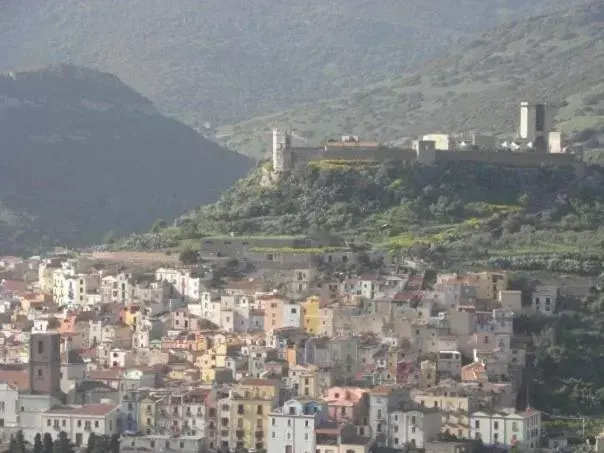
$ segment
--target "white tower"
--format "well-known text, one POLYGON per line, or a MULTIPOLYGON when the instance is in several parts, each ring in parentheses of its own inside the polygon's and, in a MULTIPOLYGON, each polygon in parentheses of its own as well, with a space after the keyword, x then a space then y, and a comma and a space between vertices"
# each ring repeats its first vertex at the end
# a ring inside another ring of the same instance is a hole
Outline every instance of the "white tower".
POLYGON ((519 132, 520 138, 533 144, 533 148, 547 152, 548 135, 550 131, 550 117, 546 104, 533 104, 525 101, 520 103, 520 125, 519 132))
POLYGON ((273 166, 273 170, 277 172, 282 172, 290 169, 290 148, 291 140, 289 132, 277 128, 273 128, 273 144, 272 148, 273 166))

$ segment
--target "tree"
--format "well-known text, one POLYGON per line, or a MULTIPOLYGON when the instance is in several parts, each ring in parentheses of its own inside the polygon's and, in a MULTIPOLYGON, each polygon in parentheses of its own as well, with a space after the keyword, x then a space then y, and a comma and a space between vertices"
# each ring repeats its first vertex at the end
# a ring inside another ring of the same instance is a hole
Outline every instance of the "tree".
POLYGON ((56 442, 54 446, 54 453, 74 453, 74 449, 73 445, 68 437, 66 432, 61 431, 56 442))
POLYGON ((189 248, 185 248, 187 249, 182 250, 179 255, 179 260, 181 263, 186 265, 191 264, 196 264, 198 261, 198 252, 195 251, 189 248))
POLYGON ((119 453, 120 451, 120 444, 119 435, 114 433, 111 437, 110 444, 110 453, 119 453))
POLYGON ((11 453, 18 453, 18 447, 16 439, 14 436, 11 436, 9 444, 9 447, 8 452, 11 453))
POLYGON ((153 225, 151 229, 151 232, 154 233, 158 233, 162 230, 166 228, 168 224, 166 220, 162 219, 158 219, 153 225))
POLYGON ((40 433, 35 434, 34 443, 32 453, 42 453, 43 450, 42 437, 40 433))
POLYGON ((9 453, 25 453, 26 451, 25 441, 24 438, 23 433, 20 429, 15 436, 11 436, 11 439, 9 445, 9 453))
POLYGON ((42 445, 43 443, 42 453, 53 453, 54 449, 54 443, 52 439, 52 437, 50 433, 45 433, 43 438, 42 445))
POLYGON ((87 444, 86 453, 95 453, 96 443, 96 435, 93 433, 92 432, 89 436, 87 444))

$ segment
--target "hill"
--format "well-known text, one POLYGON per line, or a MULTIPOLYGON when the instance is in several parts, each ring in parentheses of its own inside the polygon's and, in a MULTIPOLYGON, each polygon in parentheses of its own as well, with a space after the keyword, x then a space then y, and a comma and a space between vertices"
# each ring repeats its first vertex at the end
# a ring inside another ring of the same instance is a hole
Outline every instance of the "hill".
POLYGON ((289 175, 277 184, 269 187, 262 184, 262 169, 256 169, 223 194, 216 204, 200 207, 177 220, 175 225, 150 235, 131 237, 123 246, 145 248, 153 241, 167 247, 196 248, 198 239, 206 235, 223 234, 250 235, 317 234, 336 233, 345 236, 350 242, 365 243, 393 251, 400 251, 445 264, 482 263, 505 268, 558 270, 567 272, 590 273, 602 269, 600 254, 604 240, 600 225, 604 218, 604 170, 597 166, 589 168, 585 176, 577 177, 572 168, 519 168, 464 162, 428 166, 387 163, 378 165, 321 161, 289 175))
POLYGON ((604 128, 604 75, 601 68, 604 63, 604 3, 593 1, 586 5, 493 28, 446 57, 427 64, 415 74, 381 83, 350 95, 327 101, 312 103, 274 115, 251 120, 221 130, 221 142, 232 148, 261 157, 268 149, 268 133, 272 127, 287 124, 294 128, 298 137, 309 142, 319 142, 327 138, 350 133, 387 142, 431 132, 459 132, 471 130, 496 134, 514 132, 518 120, 517 107, 519 100, 543 100, 557 108, 556 125, 567 133, 604 128))
POLYGON ((200 136, 191 128, 157 113, 153 104, 124 84, 115 76, 87 69, 64 65, 32 71, 7 73, 0 76, 0 245, 1 253, 26 251, 29 246, 47 245, 56 243, 79 245, 101 241, 102 235, 112 230, 120 234, 148 228, 157 217, 178 215, 199 204, 215 201, 221 192, 249 170, 251 163, 247 158, 224 149, 200 136))
MULTIPOLYGON (((3 0, 0 15, 0 70, 58 63, 73 63, 113 73, 153 101, 162 111, 190 124, 201 126, 206 122, 226 124, 290 107, 296 103, 335 97, 350 90, 400 74, 428 58, 443 55, 450 45, 494 24, 520 15, 550 10, 569 3, 555 0, 443 0, 436 2, 421 0, 260 0, 245 2, 233 0, 154 0, 105 0, 3 0)), ((583 0, 572 0, 572 6, 583 0)))

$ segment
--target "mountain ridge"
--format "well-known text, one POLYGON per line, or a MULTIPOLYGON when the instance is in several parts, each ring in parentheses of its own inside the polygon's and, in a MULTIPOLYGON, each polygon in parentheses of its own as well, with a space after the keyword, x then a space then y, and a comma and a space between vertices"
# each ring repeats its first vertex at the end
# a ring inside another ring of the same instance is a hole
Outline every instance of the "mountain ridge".
MULTIPOLYGON (((81 0, 5 0, 0 15, 0 50, 5 68, 64 62, 87 66, 117 74, 128 84, 152 99, 161 110, 203 130, 205 123, 230 123, 292 106, 300 102, 329 98, 407 71, 425 59, 443 54, 449 45, 493 24, 526 14, 561 8, 561 0, 502 0, 485 2, 476 0, 445 0, 435 4, 421 0, 385 0, 377 4, 368 0, 261 0, 242 4, 234 0, 183 0, 179 2, 132 0, 128 2, 81 0)), ((574 6, 583 0, 573 0, 574 6)))
POLYGON ((198 204, 214 201, 220 193, 248 171, 252 164, 248 159, 209 141, 184 124, 159 114, 151 101, 133 90, 113 75, 71 65, 56 65, 45 69, 21 72, 9 71, 0 76, 0 134, 3 138, 0 148, 0 247, 7 252, 18 253, 56 244, 79 245, 102 242, 104 233, 123 234, 146 228, 159 216, 176 216, 198 204))
POLYGON ((275 114, 250 120, 220 129, 216 138, 224 145, 259 158, 264 157, 269 148, 268 137, 272 126, 290 126, 307 142, 319 143, 331 137, 349 133, 388 142, 432 132, 461 132, 469 130, 499 134, 515 132, 518 102, 522 100, 544 101, 550 103, 557 113, 556 122, 563 132, 570 134, 594 127, 604 127, 604 78, 600 70, 604 55, 602 40, 604 36, 604 7, 598 0, 589 2, 554 14, 543 15, 495 27, 446 57, 427 63, 415 74, 373 85, 350 95, 305 105, 275 114))

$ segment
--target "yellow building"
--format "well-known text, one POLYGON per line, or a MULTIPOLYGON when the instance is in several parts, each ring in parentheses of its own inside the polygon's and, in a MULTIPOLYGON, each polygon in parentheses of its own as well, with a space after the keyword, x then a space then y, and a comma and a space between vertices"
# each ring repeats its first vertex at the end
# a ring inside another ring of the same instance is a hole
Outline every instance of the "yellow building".
POLYGON ((197 357, 194 363, 195 367, 200 370, 201 374, 200 378, 203 382, 210 383, 214 382, 216 375, 216 369, 224 368, 226 366, 227 350, 227 343, 215 343, 209 350, 197 357))
POLYGON ((231 395, 229 437, 229 444, 239 448, 262 450, 266 449, 268 430, 268 414, 277 406, 279 395, 279 381, 274 379, 245 379, 236 386, 231 395))
POLYGON ((497 299, 500 291, 504 291, 508 289, 509 282, 509 278, 506 273, 486 272, 482 272, 480 273, 472 273, 467 275, 467 283, 475 288, 477 299, 493 300, 497 299))
POLYGON ((316 398, 320 397, 320 394, 318 378, 318 368, 314 365, 295 365, 289 367, 289 375, 293 393, 293 396, 316 398))
POLYGON ((154 431, 156 426, 157 406, 157 399, 149 397, 140 401, 139 406, 139 431, 140 431, 146 434, 149 434, 154 431))
POLYGON ((305 331, 310 334, 316 335, 319 331, 321 317, 320 314, 321 303, 319 298, 315 296, 311 296, 306 301, 301 303, 302 311, 302 326, 305 331))

